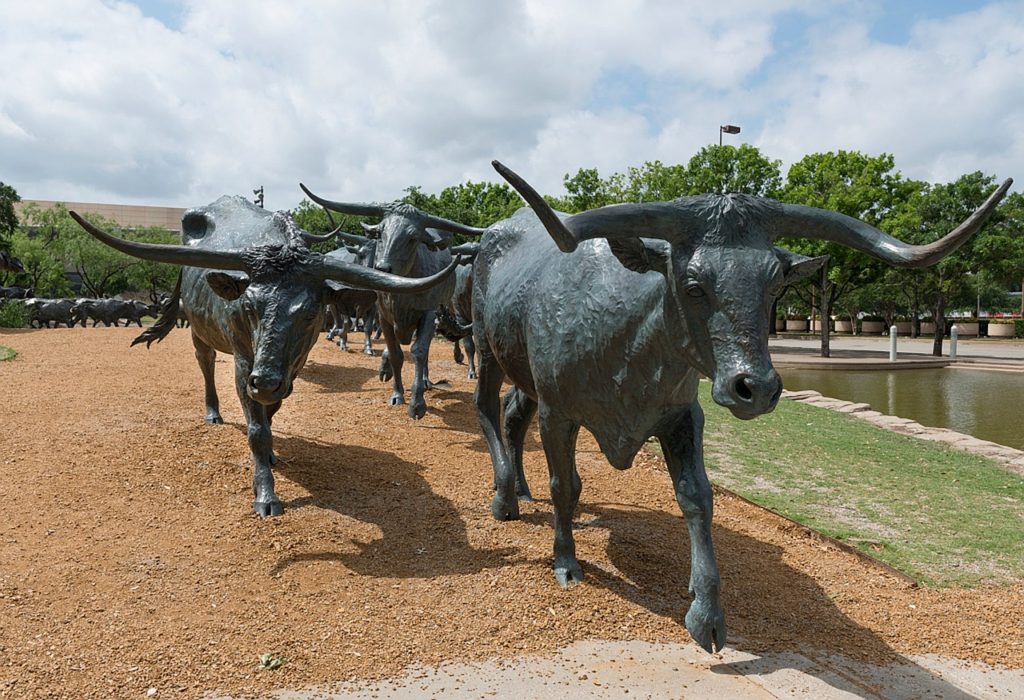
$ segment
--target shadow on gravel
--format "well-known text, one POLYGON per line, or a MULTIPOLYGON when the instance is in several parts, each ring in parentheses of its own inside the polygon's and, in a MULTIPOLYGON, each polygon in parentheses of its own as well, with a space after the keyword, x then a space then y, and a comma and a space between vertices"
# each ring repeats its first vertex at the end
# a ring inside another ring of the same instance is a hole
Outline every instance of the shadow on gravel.
MULTIPOLYGON (((896 688, 880 689, 870 680, 850 673, 828 659, 834 655, 868 663, 901 666, 924 696, 961 699, 973 697, 898 654, 871 630, 853 622, 834 603, 829 594, 815 580, 782 562, 783 549, 716 524, 712 530, 723 583, 722 600, 730 637, 729 645, 752 654, 766 655, 740 664, 713 664, 714 672, 767 674, 789 668, 813 675, 836 688, 861 697, 902 697, 896 688), (766 654, 783 650, 796 654, 766 654)), ((578 519, 582 528, 601 528, 609 531, 608 556, 617 573, 582 561, 587 579, 658 615, 672 618, 680 627, 680 640, 688 639, 683 619, 688 608, 689 540, 683 516, 617 504, 582 504, 578 519)))
POLYGON ((510 548, 487 550, 475 549, 469 543, 465 525, 453 503, 435 493, 422 475, 423 466, 400 459, 391 453, 358 446, 321 443, 294 436, 274 437, 281 452, 289 456, 289 463, 280 462, 274 470, 306 488, 311 495, 284 503, 287 511, 309 506, 328 509, 362 522, 375 524, 383 535, 369 542, 356 542, 359 552, 339 551, 283 557, 274 569, 275 574, 300 561, 317 560, 336 560, 357 573, 370 576, 418 578, 471 573, 507 565, 517 551, 510 548))
POLYGON ((349 391, 348 387, 362 387, 368 380, 377 378, 377 371, 366 367, 343 365, 336 365, 309 360, 298 375, 299 379, 307 381, 319 387, 319 393, 341 393, 349 391))

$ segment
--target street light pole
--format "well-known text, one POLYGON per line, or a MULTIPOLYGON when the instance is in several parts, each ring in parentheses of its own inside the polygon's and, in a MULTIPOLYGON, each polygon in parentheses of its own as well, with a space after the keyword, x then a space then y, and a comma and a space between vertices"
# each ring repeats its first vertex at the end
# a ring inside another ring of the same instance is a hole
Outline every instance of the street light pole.
POLYGON ((719 138, 719 142, 720 148, 723 144, 722 135, 724 133, 737 134, 741 132, 741 127, 734 125, 729 124, 725 125, 721 125, 720 128, 719 138))
POLYGON ((264 188, 261 184, 258 189, 254 189, 253 192, 255 196, 254 203, 258 205, 261 209, 264 207, 264 188))

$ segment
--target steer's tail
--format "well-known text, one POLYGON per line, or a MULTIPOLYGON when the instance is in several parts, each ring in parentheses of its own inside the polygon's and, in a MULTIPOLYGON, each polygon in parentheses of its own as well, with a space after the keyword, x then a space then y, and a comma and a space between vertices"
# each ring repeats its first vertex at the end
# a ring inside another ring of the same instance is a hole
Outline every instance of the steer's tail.
POLYGON ((176 327, 176 323, 180 301, 182 274, 180 271, 171 297, 162 304, 159 319, 131 342, 131 346, 145 341, 148 350, 152 342, 159 342, 168 335, 170 331, 176 327))

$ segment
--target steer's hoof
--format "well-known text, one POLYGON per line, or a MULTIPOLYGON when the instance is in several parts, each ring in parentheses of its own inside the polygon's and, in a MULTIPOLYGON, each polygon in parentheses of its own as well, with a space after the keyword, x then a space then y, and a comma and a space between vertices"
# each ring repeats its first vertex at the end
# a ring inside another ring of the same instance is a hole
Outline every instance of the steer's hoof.
POLYGON ((496 494, 492 500, 491 508, 493 517, 497 520, 502 521, 517 520, 520 518, 519 505, 517 500, 503 498, 500 494, 496 494))
POLYGON ((373 356, 374 354, 372 347, 368 346, 364 346, 363 350, 363 354, 370 355, 368 356, 373 356))
POLYGON ((469 370, 467 374, 467 378, 471 380, 473 380, 477 379, 477 374, 475 370, 469 370))
POLYGON ((727 632, 723 614, 718 604, 711 605, 699 600, 694 600, 691 605, 685 617, 685 625, 692 638, 708 653, 714 653, 722 650, 726 642, 727 632))
POLYGON ((425 402, 421 400, 419 401, 414 401, 409 405, 408 412, 409 416, 415 420, 423 418, 426 413, 427 409, 425 402))
POLYGON ((266 502, 257 501, 253 503, 253 508, 257 515, 264 517, 273 517, 280 516, 283 512, 283 505, 279 500, 276 499, 266 502))
POLYGON ((389 405, 395 406, 404 404, 405 402, 404 396, 402 393, 396 392, 389 399, 389 405))
POLYGON ((218 413, 213 415, 208 415, 204 418, 204 422, 208 424, 215 425, 220 425, 224 423, 223 419, 218 413))
POLYGON ((583 580, 583 572, 579 562, 574 560, 572 563, 565 565, 556 564, 553 569, 556 580, 562 588, 569 588, 583 580))

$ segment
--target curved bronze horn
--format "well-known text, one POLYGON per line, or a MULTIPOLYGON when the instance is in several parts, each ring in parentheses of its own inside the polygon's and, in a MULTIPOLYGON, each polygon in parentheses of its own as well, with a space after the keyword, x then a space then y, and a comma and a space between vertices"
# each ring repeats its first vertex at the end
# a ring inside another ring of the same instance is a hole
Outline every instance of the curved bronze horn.
POLYGON ((319 242, 327 241, 333 238, 337 235, 341 233, 339 224, 332 232, 320 235, 314 234, 304 231, 300 231, 300 236, 304 242, 308 245, 319 242))
POLYGON ((304 184, 300 183, 300 187, 305 194, 313 201, 326 209, 346 214, 379 217, 384 216, 386 211, 386 207, 380 204, 372 203, 349 203, 333 201, 324 199, 313 194, 304 184))
POLYGON ((484 233, 487 229, 473 227, 439 217, 421 211, 421 221, 425 227, 430 227, 474 237, 478 237, 484 233))
POLYGON ((361 246, 366 244, 371 240, 368 237, 339 230, 336 235, 338 239, 349 245, 361 246))
POLYGON ((103 243, 124 253, 143 259, 172 264, 224 270, 247 270, 240 250, 221 251, 203 249, 190 246, 163 244, 151 244, 128 241, 113 236, 95 227, 75 212, 70 210, 69 215, 85 230, 103 243))
POLYGON ((480 242, 467 242, 449 248, 449 251, 454 255, 461 255, 473 257, 478 254, 480 247, 480 242))
POLYGON ((611 205, 561 218, 534 188, 514 172, 496 160, 491 164, 519 193, 533 209, 562 252, 573 252, 581 241, 596 238, 625 238, 646 237, 675 241, 684 236, 691 227, 689 222, 695 219, 696 212, 692 212, 685 201, 611 205))
POLYGON ((917 246, 907 244, 862 221, 838 213, 800 205, 782 204, 782 214, 776 225, 775 236, 791 236, 832 241, 874 256, 892 265, 906 267, 924 267, 934 264, 957 249, 979 230, 993 212, 1012 184, 1012 179, 1007 179, 982 205, 954 230, 939 240, 929 244, 917 246))
POLYGON ((381 227, 380 223, 376 224, 368 224, 364 222, 360 222, 360 226, 367 234, 371 238, 380 238, 381 232, 381 227))
POLYGON ((444 282, 451 276, 461 259, 457 257, 442 271, 431 276, 422 278, 409 278, 382 272, 374 269, 324 256, 320 262, 320 272, 324 279, 337 281, 361 288, 382 292, 407 293, 424 291, 444 282))

